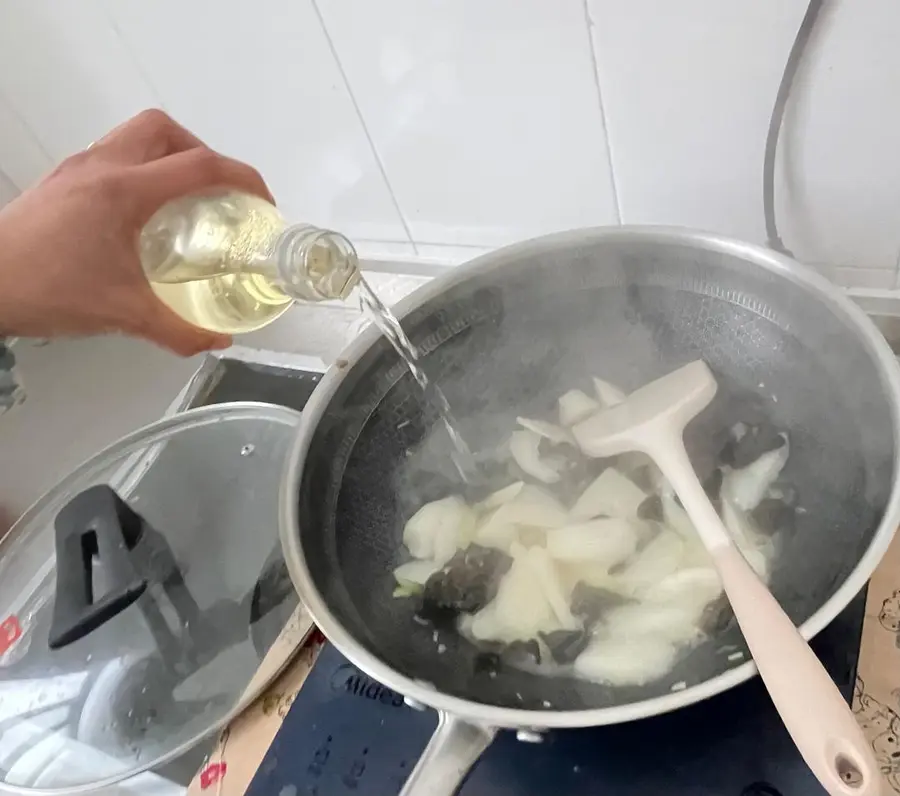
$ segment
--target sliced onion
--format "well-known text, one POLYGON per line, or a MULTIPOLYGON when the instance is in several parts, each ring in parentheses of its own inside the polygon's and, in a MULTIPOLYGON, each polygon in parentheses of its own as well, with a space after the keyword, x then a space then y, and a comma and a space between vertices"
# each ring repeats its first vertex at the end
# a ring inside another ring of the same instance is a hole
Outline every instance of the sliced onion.
POLYGON ((573 389, 564 394, 558 401, 560 424, 565 427, 569 427, 585 419, 600 409, 600 404, 581 390, 573 389))
POLYGON ((621 563, 634 554, 638 543, 639 535, 638 529, 632 521, 619 518, 602 518, 561 527, 547 532, 547 552, 556 560, 575 563, 579 562, 590 563, 602 566, 607 570, 621 563))
POLYGON ((556 499, 540 488, 530 485, 525 485, 520 488, 515 497, 503 504, 479 524, 475 531, 474 539, 478 544, 508 551, 513 543, 518 541, 519 528, 537 528, 542 529, 559 527, 566 522, 567 516, 565 509, 556 499))
POLYGON ((475 535, 475 542, 481 546, 493 548, 507 552, 513 544, 519 542, 520 526, 516 523, 505 521, 503 517, 497 518, 489 517, 487 521, 477 527, 475 535))
POLYGON ((515 498, 499 510, 508 510, 515 521, 524 526, 543 528, 549 528, 558 527, 566 522, 566 511, 560 502, 546 491, 536 486, 526 485, 515 498))
POLYGON ((621 639, 613 640, 600 638, 593 641, 577 658, 574 665, 575 673, 585 679, 612 686, 640 686, 663 677, 673 666, 679 653, 675 644, 659 638, 621 639))
POLYGON ((517 417, 517 422, 521 427, 553 442, 559 444, 567 444, 574 445, 574 441, 568 430, 548 422, 521 417, 517 417))
POLYGON ((570 512, 571 519, 577 521, 589 520, 600 516, 613 517, 635 517, 639 506, 647 496, 645 492, 614 468, 607 468, 600 476, 591 483, 578 499, 570 512))
POLYGON ((523 481, 516 481, 508 486, 497 490, 474 506, 477 513, 484 514, 497 509, 504 504, 514 499, 525 485, 523 481))
POLYGON ((766 537, 756 530, 749 516, 737 509, 730 500, 722 498, 722 520, 738 549, 761 580, 768 582, 771 560, 774 556, 774 545, 771 539, 766 537))
POLYGON ((712 566, 680 569, 662 580, 646 592, 645 597, 648 603, 654 603, 664 605, 679 605, 693 614, 695 622, 699 621, 703 611, 708 605, 721 596, 723 589, 720 577, 712 566))
POLYGON ((475 640, 509 643, 518 640, 527 640, 537 637, 539 633, 560 629, 560 625, 542 589, 536 586, 534 569, 528 559, 528 552, 516 543, 511 550, 513 559, 510 569, 501 580, 496 597, 463 625, 475 640))
POLYGON ((540 452, 541 437, 533 431, 527 430, 514 431, 510 438, 509 445, 512 456, 516 463, 523 472, 539 481, 549 484, 559 482, 566 462, 562 457, 542 456, 540 452))
POLYGON ((685 644, 698 640, 701 635, 698 624, 704 605, 697 609, 694 605, 676 602, 669 604, 660 603, 654 604, 643 602, 629 603, 613 608, 603 618, 603 632, 610 641, 651 639, 662 640, 678 645, 685 644))
POLYGON ((609 408, 623 402, 626 397, 626 393, 616 386, 608 382, 598 378, 593 379, 596 394, 602 408, 609 408))
POLYGON ((475 512, 459 496, 451 496, 425 505, 415 513, 406 524, 403 534, 403 541, 411 555, 416 558, 433 560, 442 564, 449 560, 456 551, 465 547, 471 542, 475 532, 476 518, 475 512))
POLYGON ((744 468, 728 471, 723 480, 721 494, 726 498, 740 511, 748 512, 757 507, 782 471, 789 457, 789 443, 786 434, 780 434, 785 443, 780 447, 763 454, 744 468))
POLYGON ((533 547, 527 550, 527 559, 534 573, 538 587, 543 591, 545 598, 550 606, 561 629, 576 629, 580 627, 580 623, 573 616, 569 607, 569 596, 556 570, 553 562, 546 550, 540 547, 533 547))
POLYGON ((681 565, 685 550, 685 542, 679 535, 670 530, 666 529, 650 542, 616 577, 622 588, 633 594, 641 593, 676 571, 681 565))
POLYGON ((610 575, 607 566, 590 561, 564 561, 556 558, 556 566, 565 589, 571 592, 579 582, 589 586, 615 592, 619 591, 620 587, 614 576, 610 575))
MULTIPOLYGON (((605 612, 599 624, 592 624, 594 638, 573 665, 577 676, 615 686, 640 685, 664 676, 675 663, 681 646, 695 642, 701 635, 704 609, 723 595, 722 583, 691 521, 653 461, 641 453, 622 454, 582 492, 569 512, 548 491, 520 480, 494 492, 472 508, 455 496, 423 506, 405 526, 403 540, 415 560, 399 566, 394 573, 402 588, 419 589, 460 549, 473 542, 506 551, 513 562, 501 579, 496 597, 476 614, 460 616, 459 631, 471 639, 507 644, 560 630, 581 630, 582 620, 573 616, 569 602, 577 583, 620 593, 627 601, 605 612), (644 521, 636 516, 649 491, 662 497, 662 522, 644 521), (625 474, 623 468, 639 474, 643 488, 625 474)), ((544 445, 576 445, 571 427, 626 400, 626 393, 606 380, 594 379, 597 400, 580 390, 570 390, 560 397, 558 407, 560 424, 520 417, 507 449, 518 468, 532 479, 551 485, 560 482, 571 465, 563 448, 544 445)), ((787 437, 784 444, 743 468, 726 472, 721 491, 723 519, 737 547, 762 579, 767 579, 775 547, 770 538, 760 533, 749 514, 770 491, 790 455, 787 437)))

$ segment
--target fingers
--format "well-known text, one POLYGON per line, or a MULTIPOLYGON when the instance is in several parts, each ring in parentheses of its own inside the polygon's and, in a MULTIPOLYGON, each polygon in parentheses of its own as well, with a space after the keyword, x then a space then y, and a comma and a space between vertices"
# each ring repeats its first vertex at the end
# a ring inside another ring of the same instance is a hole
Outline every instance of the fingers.
POLYGON ((274 203, 274 199, 260 174, 250 166, 217 153, 161 110, 152 109, 141 113, 116 128, 92 146, 89 154, 134 167, 127 175, 129 197, 136 206, 140 223, 146 222, 163 204, 189 194, 205 192, 215 189, 236 190, 254 194, 274 203))
POLYGON ((143 312, 139 313, 132 333, 171 351, 179 356, 188 357, 207 351, 229 348, 233 341, 230 336, 214 332, 197 327, 184 320, 148 291, 146 306, 143 312))
POLYGON ((204 352, 229 348, 233 342, 229 336, 203 330, 184 323, 185 328, 178 328, 179 324, 158 324, 140 336, 182 357, 189 357, 204 352))
POLYGON ((202 141, 176 122, 163 111, 156 109, 149 109, 128 120, 94 143, 90 149, 93 154, 100 155, 132 165, 148 163, 171 154, 205 146, 202 141))
POLYGON ((136 167, 134 174, 134 198, 142 221, 149 219, 163 204, 186 195, 205 192, 215 189, 232 189, 257 195, 274 203, 274 199, 260 173, 245 163, 223 156, 205 147, 201 147, 170 155, 159 160, 136 167))

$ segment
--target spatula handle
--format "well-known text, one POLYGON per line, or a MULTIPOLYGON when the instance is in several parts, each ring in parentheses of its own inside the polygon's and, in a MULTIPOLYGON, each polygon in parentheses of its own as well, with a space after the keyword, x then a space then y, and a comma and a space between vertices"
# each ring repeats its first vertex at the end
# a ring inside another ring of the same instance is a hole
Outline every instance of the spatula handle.
POLYGON ((732 544, 713 551, 713 556, 727 595, 763 681, 780 716, 805 761, 830 796, 877 796, 882 793, 883 780, 872 750, 847 703, 810 647, 738 550, 732 544))
POLYGON ((872 750, 848 705, 823 666, 787 615, 732 542, 726 529, 702 488, 680 439, 663 451, 653 450, 654 458, 674 488, 705 545, 709 549, 738 622, 764 683, 783 722, 806 763, 830 796, 877 796, 887 792, 872 750))

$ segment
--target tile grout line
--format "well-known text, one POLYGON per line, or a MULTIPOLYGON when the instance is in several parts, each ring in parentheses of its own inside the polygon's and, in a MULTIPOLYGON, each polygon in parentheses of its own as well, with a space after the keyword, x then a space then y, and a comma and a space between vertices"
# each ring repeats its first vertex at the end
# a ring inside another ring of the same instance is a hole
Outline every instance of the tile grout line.
POLYGON ((105 0, 96 0, 96 4, 101 15, 110 27, 119 42, 127 53, 130 60, 138 73, 150 90, 159 108, 166 110, 164 101, 154 82, 150 78, 141 59, 137 55, 128 39, 123 33, 118 23, 108 10, 105 0))
POLYGON ((317 17, 322 31, 336 64, 338 70, 364 134, 367 140, 376 163, 409 242, 412 246, 414 254, 418 254, 418 246, 411 233, 411 229, 388 177, 385 165, 366 123, 362 110, 357 101, 345 70, 318 4, 317 0, 309 0, 317 17))
POLYGON ((22 187, 10 177, 8 173, 0 165, 0 184, 1 186, 4 182, 10 186, 21 195, 23 191, 22 187))
MULTIPOLYGON (((19 123, 22 127, 30 136, 33 142, 46 159, 48 165, 52 167, 55 161, 46 148, 43 142, 37 135, 31 126, 4 92, 0 89, 0 102, 19 123)), ((13 182, 20 191, 25 189, 13 182)))
MULTIPOLYGON (((484 251, 489 250, 493 247, 487 245, 464 243, 456 243, 436 242, 428 240, 418 241, 418 245, 440 248, 463 249, 470 249, 474 251, 484 251)), ((394 244, 407 244, 412 242, 408 240, 400 240, 388 238, 368 238, 360 237, 358 242, 369 243, 394 244)))
POLYGON ((610 133, 600 80, 599 67, 592 30, 594 25, 589 8, 589 0, 582 0, 586 34, 588 39, 589 53, 601 119, 601 124, 605 142, 605 148, 610 171, 610 177, 613 194, 617 224, 622 225, 622 216, 619 192, 613 159, 610 133))

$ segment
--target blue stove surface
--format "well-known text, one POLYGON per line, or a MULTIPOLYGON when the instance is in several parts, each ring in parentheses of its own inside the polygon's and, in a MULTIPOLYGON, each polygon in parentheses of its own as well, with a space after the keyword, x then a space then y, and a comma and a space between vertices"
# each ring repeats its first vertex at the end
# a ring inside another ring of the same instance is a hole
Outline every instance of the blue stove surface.
MULTIPOLYGON (((503 732, 486 752, 459 791, 459 796, 591 796, 606 794, 613 796, 819 796, 825 793, 800 759, 758 678, 724 694, 670 714, 621 725, 549 732, 542 744, 519 743, 513 733, 503 732)), ((401 697, 356 670, 333 647, 327 646, 319 657, 247 791, 247 796, 350 796, 396 796, 436 725, 436 714, 406 708, 401 697)), ((848 700, 852 695, 865 603, 863 592, 812 644, 848 700)))

